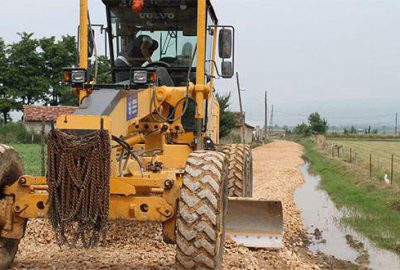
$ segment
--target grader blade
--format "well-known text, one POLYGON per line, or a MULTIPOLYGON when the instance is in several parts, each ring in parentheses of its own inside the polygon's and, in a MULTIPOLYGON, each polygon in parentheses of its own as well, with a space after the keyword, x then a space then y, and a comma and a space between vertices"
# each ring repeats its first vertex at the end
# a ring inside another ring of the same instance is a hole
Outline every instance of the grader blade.
POLYGON ((282 203, 279 201, 274 201, 260 200, 249 198, 241 198, 229 197, 228 200, 227 214, 225 224, 226 235, 236 242, 247 247, 259 248, 278 249, 283 247, 283 220, 282 203))

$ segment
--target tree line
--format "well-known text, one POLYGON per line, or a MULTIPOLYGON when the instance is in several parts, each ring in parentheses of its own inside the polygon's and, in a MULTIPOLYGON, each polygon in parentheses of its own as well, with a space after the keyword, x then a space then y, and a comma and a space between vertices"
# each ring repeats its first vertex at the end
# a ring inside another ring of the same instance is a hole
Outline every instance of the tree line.
MULTIPOLYGON (((24 32, 19 34, 19 41, 7 45, 0 36, 0 121, 7 123, 10 121, 10 111, 21 111, 24 105, 35 104, 56 106, 61 105, 65 105, 76 106, 78 101, 71 88, 62 84, 63 68, 74 66, 77 62, 77 49, 76 38, 73 36, 66 35, 57 40, 55 37, 35 38, 33 33, 28 33, 24 32)), ((110 80, 107 76, 109 61, 102 55, 98 60, 99 64, 99 76, 100 80, 110 80)))
POLYGON ((357 134, 361 133, 368 134, 378 134, 378 129, 372 129, 370 125, 367 129, 356 129, 355 126, 352 125, 350 128, 345 127, 343 131, 343 134, 347 135, 352 134, 357 134))

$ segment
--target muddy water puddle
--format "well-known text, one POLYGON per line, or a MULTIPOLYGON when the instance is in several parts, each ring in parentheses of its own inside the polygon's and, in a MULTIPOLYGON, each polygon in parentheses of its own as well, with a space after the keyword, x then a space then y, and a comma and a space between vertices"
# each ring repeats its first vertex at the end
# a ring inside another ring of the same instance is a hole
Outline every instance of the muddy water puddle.
POLYGON ((369 240, 353 230, 348 226, 343 225, 340 221, 347 211, 337 208, 327 193, 319 188, 320 180, 320 175, 309 174, 309 163, 304 163, 300 168, 306 183, 295 192, 295 202, 302 212, 303 223, 309 234, 311 241, 309 248, 314 253, 321 252, 325 254, 330 255, 342 260, 350 261, 369 268, 378 270, 383 269, 400 269, 400 257, 394 253, 377 247, 369 240))

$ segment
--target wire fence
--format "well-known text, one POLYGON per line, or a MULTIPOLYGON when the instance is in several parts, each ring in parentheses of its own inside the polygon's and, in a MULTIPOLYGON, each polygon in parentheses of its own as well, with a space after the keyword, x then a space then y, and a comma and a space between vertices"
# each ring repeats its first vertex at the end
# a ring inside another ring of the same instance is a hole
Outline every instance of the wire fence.
POLYGON ((360 149, 356 147, 348 147, 337 144, 326 144, 324 148, 326 154, 333 158, 338 159, 342 161, 353 165, 368 171, 369 178, 384 182, 389 185, 394 185, 392 184, 400 185, 400 157, 394 153, 387 152, 386 154, 376 154, 372 151, 368 153, 363 149, 360 149))

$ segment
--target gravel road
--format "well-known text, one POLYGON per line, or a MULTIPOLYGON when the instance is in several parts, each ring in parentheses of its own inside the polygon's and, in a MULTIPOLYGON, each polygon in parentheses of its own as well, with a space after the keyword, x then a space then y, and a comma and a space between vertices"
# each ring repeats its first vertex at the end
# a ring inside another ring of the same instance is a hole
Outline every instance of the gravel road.
MULTIPOLYGON (((313 255, 306 247, 305 233, 302 225, 300 213, 293 202, 293 194, 296 188, 304 182, 299 167, 302 163, 302 147, 296 143, 281 141, 276 141, 253 150, 254 164, 254 197, 282 200, 284 207, 284 239, 285 247, 279 251, 253 250, 237 245, 227 240, 224 261, 224 269, 348 269, 350 264, 322 255, 313 255)), ((37 220, 29 223, 26 236, 22 241, 14 265, 14 269, 173 269, 175 252, 175 246, 166 244, 162 241, 160 225, 154 224, 122 222, 113 224, 107 237, 98 248, 90 250, 80 250, 60 249, 55 243, 49 225, 45 222, 37 220)))

